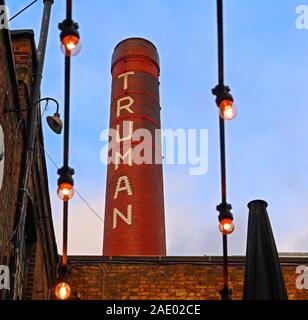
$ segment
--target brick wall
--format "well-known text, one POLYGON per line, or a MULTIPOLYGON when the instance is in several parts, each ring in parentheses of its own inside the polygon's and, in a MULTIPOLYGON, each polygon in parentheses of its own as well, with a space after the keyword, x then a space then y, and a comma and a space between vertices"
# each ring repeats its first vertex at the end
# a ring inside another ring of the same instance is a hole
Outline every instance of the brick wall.
POLYGON ((22 134, 23 124, 19 115, 15 113, 5 113, 5 108, 17 108, 19 104, 17 79, 14 74, 14 65, 12 53, 9 46, 6 30, 1 30, 0 33, 0 115, 0 121, 4 134, 5 144, 3 185, 0 194, 1 213, 0 218, 0 263, 4 264, 8 263, 11 250, 11 245, 9 241, 11 233, 12 235, 15 218, 17 200, 23 150, 23 138, 22 134))
MULTIPOLYGON (((71 285, 75 298, 78 292, 82 300, 121 300, 134 299, 149 300, 153 299, 164 300, 220 300, 218 292, 223 286, 221 258, 200 257, 196 258, 190 257, 165 257, 160 262, 159 258, 114 258, 110 259, 106 257, 71 257, 72 272, 71 277, 71 285)), ((308 264, 308 259, 302 258, 296 259, 282 258, 282 266, 290 299, 308 300, 308 290, 296 290, 296 270, 297 265, 308 264)), ((237 300, 242 298, 244 273, 244 257, 231 258, 230 265, 230 285, 233 290, 233 298, 237 300)))
MULTIPOLYGON (((21 182, 24 168, 26 144, 29 123, 28 112, 4 112, 8 110, 31 108, 30 101, 33 77, 35 70, 35 51, 34 36, 32 30, 23 30, 15 32, 10 32, 3 28, 0 32, 0 123, 3 129, 5 140, 4 176, 2 188, 0 192, 0 264, 9 266, 11 274, 11 291, 0 290, 0 299, 13 298, 15 290, 13 281, 16 277, 16 265, 20 265, 16 260, 15 249, 19 244, 14 236, 19 225, 19 218, 20 210, 19 206, 21 182)), ((36 139, 34 159, 29 184, 27 188, 29 195, 29 204, 27 212, 25 239, 27 250, 22 262, 24 272, 22 286, 18 290, 21 299, 48 299, 49 289, 55 280, 56 266, 58 257, 52 221, 48 186, 47 171, 43 146, 42 129, 40 124, 39 126, 36 139), (31 242, 27 241, 31 238, 31 242)))

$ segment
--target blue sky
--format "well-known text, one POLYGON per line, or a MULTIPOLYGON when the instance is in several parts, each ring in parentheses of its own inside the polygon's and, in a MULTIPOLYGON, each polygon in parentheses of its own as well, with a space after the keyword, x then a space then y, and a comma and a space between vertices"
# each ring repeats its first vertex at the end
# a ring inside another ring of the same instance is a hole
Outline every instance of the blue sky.
MULTIPOLYGON (((169 165, 164 167, 165 197, 168 255, 209 255, 222 253, 221 236, 218 231, 216 206, 220 201, 220 187, 218 131, 217 111, 211 91, 217 82, 216 0, 155 0, 151 1, 139 0, 122 1, 116 0, 91 0, 86 1, 74 1, 74 19, 79 22, 82 41, 82 52, 72 60, 71 166, 75 168, 76 187, 103 219, 104 212, 106 168, 100 161, 100 151, 103 145, 99 138, 102 130, 108 128, 111 78, 110 73, 110 62, 113 49, 119 41, 132 36, 144 37, 152 41, 158 48, 161 60, 161 90, 162 124, 164 128, 209 129, 209 172, 202 176, 190 176, 187 166, 169 165)), ((232 204, 237 230, 230 238, 230 254, 245 254, 248 211, 247 202, 256 199, 263 199, 269 202, 269 212, 279 251, 307 251, 308 228, 307 224, 308 208, 307 106, 308 94, 306 87, 308 68, 308 30, 297 30, 295 26, 297 5, 308 4, 308 0, 286 0, 282 1, 254 0, 225 1, 225 39, 226 83, 231 86, 239 111, 238 117, 227 125, 227 148, 229 200, 232 204)), ((103 225, 76 195, 70 206, 69 254, 102 254, 103 225)), ((56 25, 65 17, 65 1, 56 0, 53 8, 50 32, 41 96, 50 96, 59 100, 63 106, 64 59, 59 47, 59 32, 56 25)), ((39 2, 11 23, 11 28, 34 29, 38 39, 43 0, 39 2)), ((56 196, 56 169, 47 159, 54 221, 58 242, 61 246, 61 202, 56 196)), ((44 131, 46 149, 60 167, 62 161, 62 138, 51 133, 45 124, 44 131)), ((12 15, 30 2, 22 0, 7 0, 12 15)))

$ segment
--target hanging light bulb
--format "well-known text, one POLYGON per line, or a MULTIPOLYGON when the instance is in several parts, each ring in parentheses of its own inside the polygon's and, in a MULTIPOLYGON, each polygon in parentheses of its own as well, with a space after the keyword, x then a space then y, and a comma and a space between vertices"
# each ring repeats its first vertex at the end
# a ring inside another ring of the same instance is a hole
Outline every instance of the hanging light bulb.
POLYGON ((224 100, 219 104, 220 114, 221 118, 225 120, 233 120, 237 115, 237 109, 233 101, 231 100, 224 100))
POLYGON ((220 221, 219 228, 220 232, 224 234, 224 235, 228 235, 234 232, 235 227, 234 223, 232 219, 224 219, 220 221))
POLYGON ((219 109, 220 117, 225 120, 230 120, 234 119, 237 115, 237 109, 234 103, 234 100, 230 92, 230 87, 219 84, 213 90, 212 88, 212 92, 216 97, 216 103, 219 109))
POLYGON ((74 171, 72 168, 68 167, 64 167, 58 170, 59 177, 60 176, 58 180, 58 188, 57 193, 59 198, 64 201, 68 201, 71 200, 74 195, 74 181, 73 179, 74 171))
POLYGON ((74 188, 72 184, 68 183, 62 183, 58 186, 58 190, 57 193, 59 198, 64 201, 68 201, 72 199, 74 195, 74 188))
POLYGON ((60 40, 61 38, 61 49, 63 53, 67 56, 73 56, 77 55, 80 51, 81 49, 81 45, 80 38, 78 30, 78 24, 72 21, 66 20, 63 21, 63 22, 59 24, 59 28, 61 31, 60 40))
POLYGON ((233 220, 233 216, 231 212, 232 206, 229 204, 225 202, 223 202, 223 203, 218 206, 217 205, 217 210, 218 210, 220 214, 218 218, 219 222, 219 228, 220 232, 224 234, 224 235, 228 235, 234 232, 235 226, 233 220))
POLYGON ((67 56, 74 56, 78 54, 79 53, 81 49, 81 45, 79 37, 78 37, 74 35, 69 35, 65 37, 64 37, 61 42, 61 49, 63 53, 67 56))
POLYGON ((57 299, 62 300, 66 300, 70 297, 71 293, 71 289, 69 284, 68 281, 62 280, 60 280, 57 284, 55 290, 55 294, 57 298, 57 299))

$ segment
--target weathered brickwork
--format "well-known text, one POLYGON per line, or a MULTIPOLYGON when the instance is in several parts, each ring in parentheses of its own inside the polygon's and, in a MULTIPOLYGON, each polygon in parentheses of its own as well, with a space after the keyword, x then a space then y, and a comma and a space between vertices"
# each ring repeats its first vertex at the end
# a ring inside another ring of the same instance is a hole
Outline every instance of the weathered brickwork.
MULTIPOLYGON (((218 292, 223 286, 221 258, 203 258, 167 257, 160 261, 154 258, 127 258, 123 260, 114 257, 110 260, 106 257, 71 257, 72 271, 71 284, 75 297, 79 294, 81 299, 88 300, 128 300, 132 299, 143 300, 157 299, 162 300, 220 300, 218 292)), ((291 260, 287 258, 282 258, 283 271, 290 299, 308 300, 308 290, 296 290, 296 277, 298 276, 295 272, 297 265, 307 264, 308 259, 291 260)), ((233 290, 233 297, 236 301, 242 299, 244 275, 244 258, 240 257, 230 261, 230 285, 233 290)))
POLYGON ((49 288, 54 284, 56 266, 58 258, 51 214, 47 175, 41 127, 38 128, 35 149, 35 153, 30 180, 27 190, 29 197, 29 203, 27 211, 24 240, 26 247, 23 261, 16 261, 16 249, 18 245, 16 238, 17 230, 20 226, 19 221, 20 208, 19 206, 22 175, 25 165, 25 153, 29 123, 28 116, 30 111, 14 112, 6 112, 16 109, 29 109, 32 86, 35 69, 35 48, 33 31, 29 30, 10 32, 3 28, 0 32, 0 122, 4 135, 4 166, 3 183, 0 193, 0 264, 9 266, 11 274, 11 290, 0 290, 0 299, 49 299, 49 288), (22 276, 24 280, 18 288, 14 288, 14 280, 16 276, 16 266, 22 264, 22 276))

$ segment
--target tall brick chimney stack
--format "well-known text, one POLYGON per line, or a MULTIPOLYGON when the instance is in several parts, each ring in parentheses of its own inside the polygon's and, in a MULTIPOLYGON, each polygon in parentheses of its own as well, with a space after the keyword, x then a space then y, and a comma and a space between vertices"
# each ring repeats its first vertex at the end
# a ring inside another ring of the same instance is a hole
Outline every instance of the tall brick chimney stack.
POLYGON ((159 73, 159 57, 155 46, 150 42, 141 38, 130 38, 121 42, 116 46, 112 59, 112 91, 110 121, 110 128, 116 130, 116 143, 113 142, 113 150, 109 155, 113 160, 108 166, 106 196, 104 236, 103 255, 108 256, 166 256, 163 180, 161 157, 161 144, 160 137, 154 141, 156 129, 160 129, 159 73), (147 129, 152 135, 152 141, 141 138, 137 143, 134 135, 137 129, 147 129), (137 154, 142 156, 151 152, 150 163, 141 163, 135 160, 137 154), (152 162, 160 158, 160 163, 152 162))

